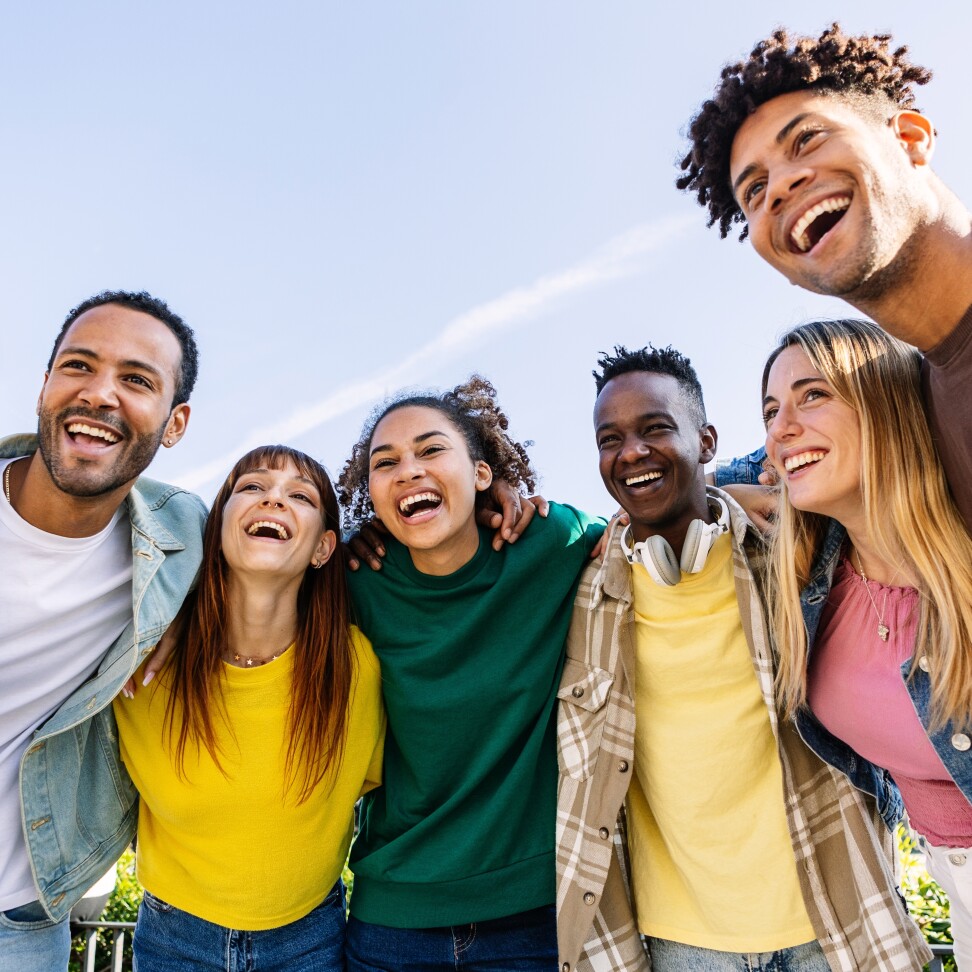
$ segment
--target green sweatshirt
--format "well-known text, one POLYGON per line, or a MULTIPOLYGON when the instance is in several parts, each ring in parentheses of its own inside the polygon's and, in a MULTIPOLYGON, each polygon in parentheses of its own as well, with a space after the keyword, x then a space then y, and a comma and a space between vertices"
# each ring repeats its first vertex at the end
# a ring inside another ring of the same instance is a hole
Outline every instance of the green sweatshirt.
POLYGON ((351 910, 360 920, 395 927, 433 927, 499 918, 555 902, 554 840, 557 784, 555 704, 573 598, 579 575, 605 525, 567 506, 552 503, 548 519, 535 518, 516 544, 493 552, 490 533, 481 529, 479 550, 470 562, 449 576, 432 576, 417 572, 405 547, 390 539, 382 571, 361 570, 349 575, 356 619, 380 658, 388 723, 384 761, 384 786, 364 797, 360 834, 352 849, 351 866, 355 876, 351 910))

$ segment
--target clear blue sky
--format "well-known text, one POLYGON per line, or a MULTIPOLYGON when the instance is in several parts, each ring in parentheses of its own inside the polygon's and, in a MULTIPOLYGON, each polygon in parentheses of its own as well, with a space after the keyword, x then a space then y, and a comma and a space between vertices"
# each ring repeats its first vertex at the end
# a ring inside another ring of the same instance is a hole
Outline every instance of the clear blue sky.
POLYGON ((777 23, 815 33, 836 17, 854 31, 888 30, 937 74, 918 101, 938 126, 936 170, 962 199, 972 200, 967 65, 972 8, 900 2, 689 4, 553 2, 189 3, 8 4, 0 68, 3 198, 0 214, 0 315, 9 367, 0 389, 0 416, 4 433, 35 428, 34 406, 53 336, 69 307, 102 288, 146 289, 166 299, 197 330, 203 364, 186 439, 154 463, 152 475, 192 486, 208 500, 235 457, 261 441, 288 441, 318 456, 337 473, 373 401, 404 385, 446 386, 477 370, 494 380, 518 436, 531 439, 544 494, 600 513, 612 509, 597 473, 590 419, 595 358, 614 344, 674 343, 697 364, 723 456, 743 452, 760 440, 757 377, 775 334, 801 319, 843 313, 843 305, 792 288, 743 245, 705 229, 704 212, 672 186, 684 125, 727 61, 742 55, 777 23))

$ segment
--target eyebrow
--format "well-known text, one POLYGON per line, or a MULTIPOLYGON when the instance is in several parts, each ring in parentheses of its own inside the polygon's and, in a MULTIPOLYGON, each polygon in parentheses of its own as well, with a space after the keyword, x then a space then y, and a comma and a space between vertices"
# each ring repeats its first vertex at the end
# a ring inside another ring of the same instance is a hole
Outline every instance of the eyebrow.
MULTIPOLYGON (((796 390, 809 384, 827 380, 821 376, 812 376, 795 380, 790 386, 790 390, 796 390)), ((766 395, 763 399, 763 405, 777 401, 776 397, 771 395, 766 395)))
MULTIPOLYGON (((775 140, 776 144, 782 144, 795 127, 808 117, 810 113, 804 112, 796 116, 787 123, 776 135, 775 140)), ((740 186, 758 167, 754 162, 744 168, 733 184, 733 194, 737 194, 740 186)))
POLYGON ((796 116, 787 123, 777 134, 775 140, 777 144, 782 144, 793 129, 809 116, 810 112, 804 112, 796 116))
MULTIPOLYGON (((673 416, 669 413, 662 411, 655 411, 641 414, 637 416, 637 421, 642 422, 649 421, 655 419, 662 419, 673 424, 677 424, 673 416)), ((605 422, 600 424, 595 427, 595 432, 598 433, 603 430, 616 427, 618 422, 605 422)))
MULTIPOLYGON (((434 430, 420 434, 413 439, 413 444, 418 444, 436 436, 440 436, 448 438, 448 433, 441 431, 434 430)), ((370 456, 374 456, 375 453, 382 452, 393 451, 394 446, 390 444, 382 444, 372 448, 370 456)))
POLYGON ((741 185, 752 173, 756 171, 758 167, 755 163, 751 163, 745 167, 733 184, 733 194, 738 197, 738 191, 741 185))
MULTIPOLYGON (((266 467, 262 467, 258 468, 252 469, 240 474, 240 478, 250 475, 259 474, 269 474, 272 470, 266 467)), ((313 480, 303 475, 292 476, 292 480, 295 481, 308 484, 316 489, 317 487, 313 480)))
MULTIPOLYGON (((159 369, 149 363, 136 359, 126 359, 117 363, 122 367, 146 372, 162 379, 163 375, 159 369)), ((96 361, 102 361, 101 356, 89 349, 81 347, 70 346, 59 349, 57 356, 58 360, 67 355, 73 355, 87 358, 96 361)))

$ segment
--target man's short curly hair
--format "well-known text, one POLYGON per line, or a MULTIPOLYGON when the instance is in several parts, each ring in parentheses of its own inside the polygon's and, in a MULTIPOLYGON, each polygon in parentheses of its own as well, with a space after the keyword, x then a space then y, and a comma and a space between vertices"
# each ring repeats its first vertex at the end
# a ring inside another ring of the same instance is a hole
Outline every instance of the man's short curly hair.
MULTIPOLYGON (((818 37, 794 36, 782 28, 757 44, 747 60, 725 65, 712 98, 704 102, 689 124, 690 149, 681 162, 682 175, 676 181, 677 188, 695 193, 698 202, 709 209, 709 227, 718 222, 722 238, 728 236, 734 223, 745 223, 745 219, 730 186, 729 163, 733 141, 742 122, 762 104, 778 96, 802 90, 854 100, 863 111, 882 112, 884 120, 899 109, 915 109, 913 85, 924 85, 933 77, 929 69, 910 63, 906 46, 892 50, 890 34, 847 36, 836 22, 818 37)), ((745 239, 748 227, 744 226, 738 238, 745 239)))
POLYGON ((168 327, 179 343, 181 351, 180 366, 176 378, 172 407, 187 402, 194 388, 198 375, 198 362, 199 354, 194 332, 181 317, 171 310, 165 301, 146 292, 116 291, 105 290, 81 302, 68 313, 55 339, 47 367, 49 373, 52 369, 64 336, 77 319, 89 310, 109 304, 117 305, 152 316, 168 327))
MULTIPOLYGON (((532 492, 536 489, 536 475, 526 451, 528 443, 520 444, 507 434, 508 420, 496 401, 496 390, 486 378, 473 374, 466 382, 447 392, 420 394, 407 393, 382 403, 373 410, 367 420, 338 481, 338 495, 350 525, 358 525, 375 515, 369 491, 370 451, 375 428, 384 417, 395 410, 413 406, 433 409, 445 415, 462 434, 473 461, 486 461, 495 477, 504 480, 516 489, 532 492)), ((483 494, 477 494, 478 503, 483 494)))
POLYGON ((598 396, 610 380, 624 374, 638 372, 668 375, 678 382, 685 400, 697 418, 700 429, 707 421, 702 389, 699 379, 690 359, 670 346, 659 349, 650 344, 640 349, 630 350, 621 345, 615 346, 613 355, 602 353, 597 362, 599 370, 592 371, 598 396))

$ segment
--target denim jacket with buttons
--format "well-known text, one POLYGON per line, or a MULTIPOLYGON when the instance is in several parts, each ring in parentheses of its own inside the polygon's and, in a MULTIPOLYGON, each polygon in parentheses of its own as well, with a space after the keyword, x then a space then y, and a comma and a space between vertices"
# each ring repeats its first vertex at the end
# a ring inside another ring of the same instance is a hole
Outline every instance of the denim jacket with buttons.
MULTIPOLYGON (((53 920, 60 920, 128 846, 134 836, 137 819, 137 793, 119 757, 117 733, 111 702, 166 630, 195 580, 202 554, 202 529, 208 512, 200 499, 186 490, 140 477, 126 499, 133 547, 133 617, 122 634, 109 648, 95 675, 63 701, 55 713, 36 731, 21 760, 20 781, 24 831, 39 901, 53 920)), ((35 435, 17 435, 0 439, 0 459, 32 454, 38 446, 35 435)))
MULTIPOLYGON (((889 773, 864 759, 844 743, 829 734, 809 710, 803 709, 797 719, 800 731, 807 743, 827 762, 846 773, 857 786, 876 796, 883 815, 890 827, 904 814, 901 797, 889 773)), ((832 583, 833 577, 846 536, 846 531, 839 523, 831 520, 822 547, 813 563, 810 581, 801 593, 801 605, 807 631, 808 645, 811 650, 832 583)), ((947 724, 942 728, 927 735, 949 774, 967 799, 972 803, 972 728, 947 724)), ((922 725, 927 729, 931 720, 931 685, 923 657, 919 654, 913 675, 911 658, 901 665, 901 675, 922 725)))
MULTIPOLYGON (((860 756, 850 746, 827 731, 806 705, 797 713, 796 720, 798 729, 805 742, 826 762, 845 773, 857 787, 875 797, 882 816, 892 830, 903 815, 903 805, 900 794, 889 773, 860 756)), ((835 521, 830 521, 823 545, 815 557, 811 570, 811 578, 800 594, 801 607, 807 634, 809 660, 819 624, 832 584, 834 574, 846 536, 844 528, 835 521)), ((906 673, 911 666, 910 661, 902 667, 906 673)))
MULTIPOLYGON (((903 815, 904 809, 900 794, 889 773, 860 756, 849 746, 829 733, 807 707, 796 716, 797 726, 805 742, 826 762, 845 773, 857 787, 875 797, 882 815, 889 827, 893 828, 903 815)), ((811 568, 811 579, 799 596, 807 633, 809 657, 847 533, 840 524, 832 520, 811 568)), ((948 725, 928 736, 950 775, 966 797, 972 803, 972 730, 948 725)), ((920 656, 913 676, 911 659, 901 665, 901 674, 920 720, 926 729, 930 722, 931 686, 920 656)), ((754 483, 766 453, 762 447, 747 456, 717 463, 716 477, 720 486, 730 482, 754 483)))

